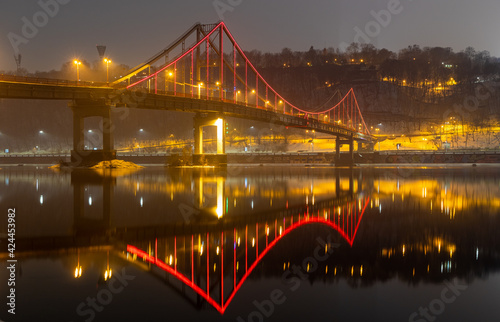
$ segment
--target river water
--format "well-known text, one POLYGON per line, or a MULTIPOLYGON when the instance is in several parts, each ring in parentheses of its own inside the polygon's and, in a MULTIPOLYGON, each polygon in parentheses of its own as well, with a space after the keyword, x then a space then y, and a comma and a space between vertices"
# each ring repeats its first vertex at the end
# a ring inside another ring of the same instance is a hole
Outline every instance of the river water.
POLYGON ((224 170, 200 168, 171 169, 162 167, 149 167, 138 170, 51 170, 44 166, 4 167, 0 170, 1 298, 0 321, 404 321, 500 321, 500 273, 500 166, 488 165, 473 167, 468 165, 451 167, 372 167, 348 168, 288 166, 231 166, 224 170), (7 235, 9 209, 15 209, 15 236, 7 235), (15 315, 8 312, 11 293, 15 293, 15 315), (9 237, 15 237, 15 250, 8 251, 9 237), (12 276, 8 268, 13 262, 15 269, 12 276))

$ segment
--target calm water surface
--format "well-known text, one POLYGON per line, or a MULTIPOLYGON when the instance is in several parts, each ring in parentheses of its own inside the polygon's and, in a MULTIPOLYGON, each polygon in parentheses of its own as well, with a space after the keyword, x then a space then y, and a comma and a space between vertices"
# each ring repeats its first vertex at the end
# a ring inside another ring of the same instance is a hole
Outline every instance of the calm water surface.
POLYGON ((134 171, 53 171, 44 167, 26 166, 0 168, 0 264, 1 321, 431 321, 500 321, 500 273, 500 166, 370 168, 338 169, 327 167, 229 167, 225 170, 209 169, 174 169, 151 167, 134 171), (7 221, 9 208, 15 208, 16 315, 7 313, 8 280, 7 221))

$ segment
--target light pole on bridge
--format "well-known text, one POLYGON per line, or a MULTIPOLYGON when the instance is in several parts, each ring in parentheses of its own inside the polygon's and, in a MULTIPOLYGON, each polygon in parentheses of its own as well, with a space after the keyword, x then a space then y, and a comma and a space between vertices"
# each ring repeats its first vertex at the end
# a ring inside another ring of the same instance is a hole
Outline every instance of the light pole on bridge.
POLYGON ((82 63, 80 61, 76 60, 74 60, 74 64, 76 65, 77 77, 77 82, 79 82, 79 68, 82 63))
POLYGON ((107 77, 106 79, 108 84, 109 82, 109 65, 112 61, 109 59, 105 58, 104 61, 106 64, 106 70, 107 77))

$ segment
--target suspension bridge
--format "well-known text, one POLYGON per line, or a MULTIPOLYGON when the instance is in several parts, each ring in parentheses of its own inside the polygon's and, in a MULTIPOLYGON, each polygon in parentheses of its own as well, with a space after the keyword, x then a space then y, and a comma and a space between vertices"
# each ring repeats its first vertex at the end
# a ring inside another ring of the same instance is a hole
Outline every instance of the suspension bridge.
POLYGON ((124 76, 112 83, 87 82, 8 76, 0 76, 0 98, 25 99, 68 100, 73 112, 73 149, 71 154, 72 164, 86 164, 117 158, 114 146, 111 113, 115 108, 137 108, 195 113, 193 124, 194 132, 194 148, 193 163, 199 163, 208 156, 203 150, 203 127, 217 126, 217 153, 209 159, 211 163, 226 164, 224 124, 227 117, 235 117, 325 133, 336 137, 336 155, 339 160, 341 145, 349 145, 350 157, 347 161, 352 163, 355 142, 361 147, 373 148, 374 139, 365 122, 352 88, 333 106, 320 110, 295 106, 281 95, 267 82, 248 58, 224 23, 206 25, 196 24, 167 47, 143 63, 133 68, 124 76), (89 117, 101 117, 103 126, 102 133, 102 150, 86 150, 84 143, 84 120, 89 117))

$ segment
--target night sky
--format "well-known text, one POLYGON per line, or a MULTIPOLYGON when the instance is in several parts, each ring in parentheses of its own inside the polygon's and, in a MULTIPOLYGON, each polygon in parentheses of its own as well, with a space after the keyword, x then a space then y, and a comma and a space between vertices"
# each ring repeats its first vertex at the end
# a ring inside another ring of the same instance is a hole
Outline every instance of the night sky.
POLYGON ((98 59, 96 44, 107 45, 107 54, 114 62, 134 66, 144 61, 174 40, 196 22, 213 23, 223 19, 244 50, 258 49, 262 51, 278 52, 285 47, 300 51, 306 51, 312 46, 317 49, 336 47, 353 42, 356 35, 355 27, 364 32, 364 37, 377 47, 396 51, 409 45, 452 47, 456 52, 472 46, 479 50, 487 50, 494 56, 500 56, 500 44, 497 39, 500 28, 500 1, 496 0, 327 0, 300 1, 296 0, 173 0, 166 1, 140 0, 57 0, 60 4, 58 12, 44 21, 48 15, 44 14, 38 2, 50 3, 56 0, 2 0, 0 14, 0 71, 15 70, 14 50, 8 37, 24 40, 17 45, 23 57, 22 66, 30 72, 60 69, 62 64, 76 57, 92 62, 98 59), (39 26, 36 35, 23 33, 24 18, 31 23, 37 17, 39 26), (369 13, 389 9, 393 10, 388 23, 387 14, 381 24, 369 13))

